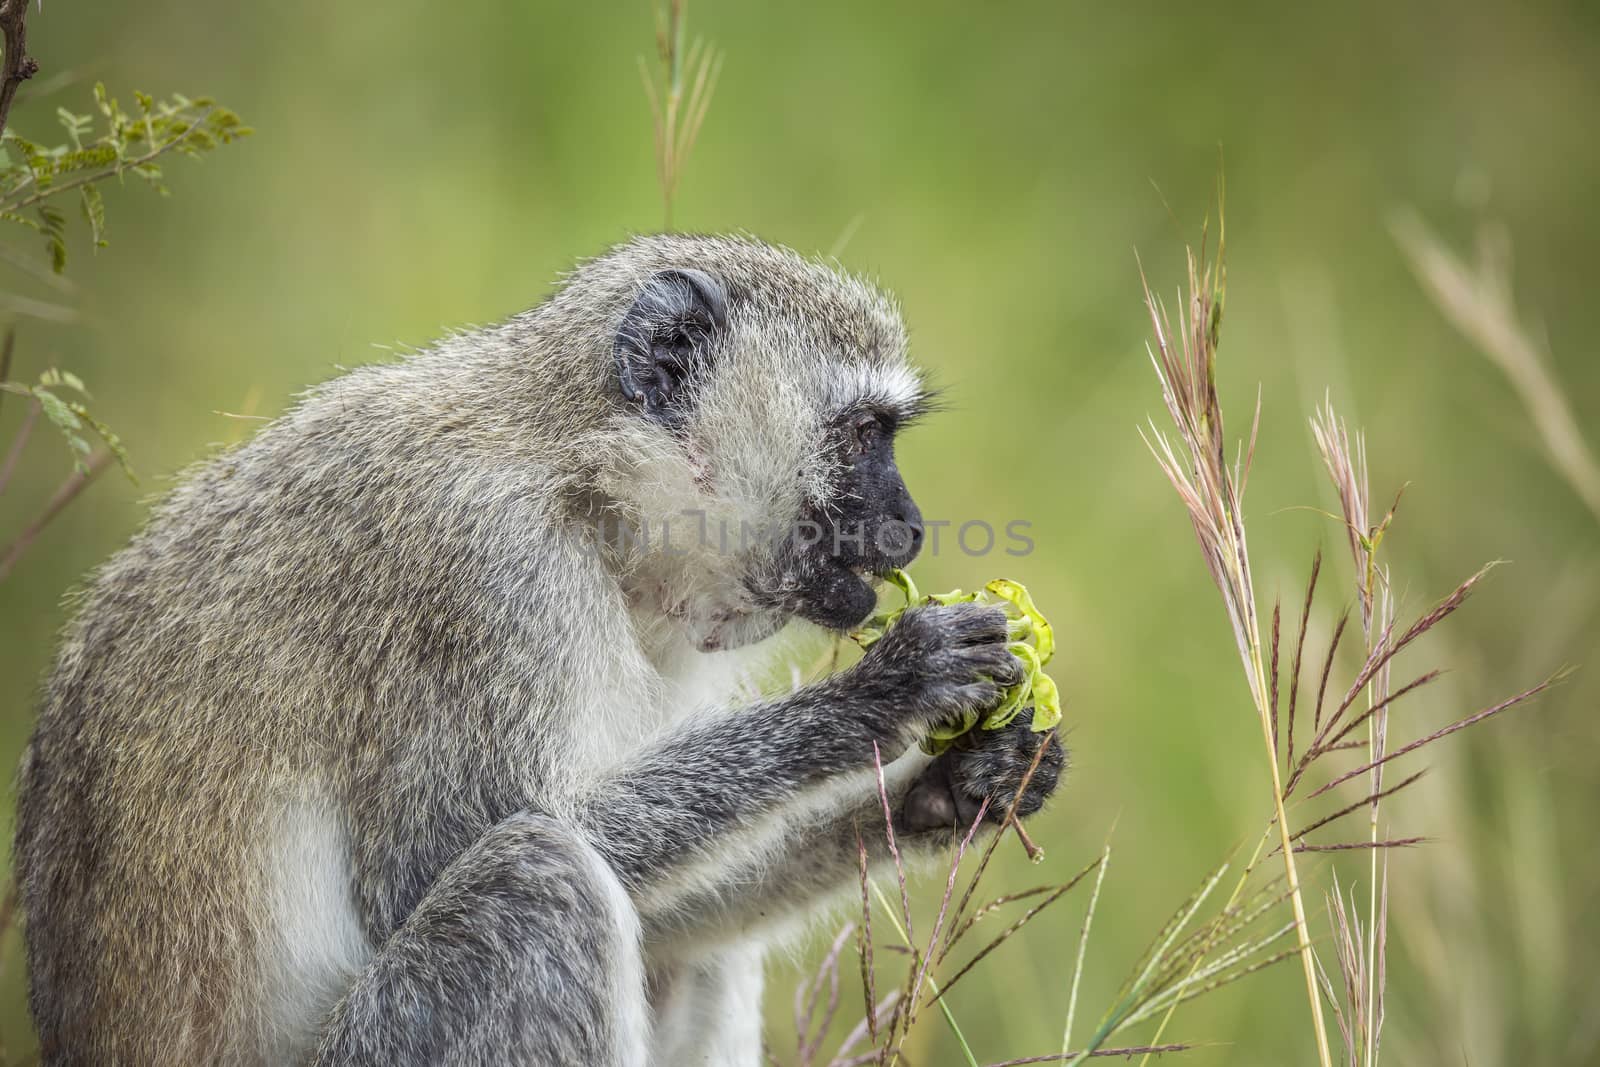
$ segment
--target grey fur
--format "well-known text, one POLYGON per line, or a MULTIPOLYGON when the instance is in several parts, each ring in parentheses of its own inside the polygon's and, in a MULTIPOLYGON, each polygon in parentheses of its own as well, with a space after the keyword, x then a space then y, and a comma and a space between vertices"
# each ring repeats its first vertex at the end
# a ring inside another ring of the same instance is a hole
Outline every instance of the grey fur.
POLYGON ((896 309, 871 286, 790 252, 742 238, 638 238, 579 268, 545 304, 494 327, 454 336, 401 363, 359 369, 321 386, 247 444, 196 466, 79 597, 21 773, 17 843, 35 1011, 47 1064, 623 1064, 758 1061, 752 1004, 764 938, 854 876, 856 830, 880 854, 871 761, 882 750, 897 808, 912 789, 923 799, 902 828, 913 851, 949 839, 940 814, 1015 788, 1019 735, 1000 734, 929 769, 908 742, 937 717, 992 703, 1015 670, 998 612, 969 605, 912 612, 854 668, 787 697, 741 708, 735 695, 771 650, 755 643, 786 624, 809 576, 781 541, 757 538, 736 552, 699 544, 618 548, 613 531, 654 529, 692 509, 709 524, 781 525, 828 506, 847 467, 828 442, 830 418, 854 404, 911 414, 923 403, 896 309), (715 301, 687 416, 656 419, 618 379, 616 338, 655 279, 679 275, 715 301))

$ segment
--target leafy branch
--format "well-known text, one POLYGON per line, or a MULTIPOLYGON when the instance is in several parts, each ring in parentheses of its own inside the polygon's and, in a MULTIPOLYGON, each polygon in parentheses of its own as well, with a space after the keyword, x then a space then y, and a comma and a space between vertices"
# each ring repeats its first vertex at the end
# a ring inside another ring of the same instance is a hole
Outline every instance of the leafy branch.
POLYGON ((163 171, 157 160, 174 151, 194 158, 252 132, 235 113, 208 98, 191 99, 179 93, 164 101, 135 91, 136 109, 130 114, 108 95, 103 84, 95 84, 94 99, 99 118, 58 107, 57 115, 67 135, 67 142, 48 147, 33 142, 8 129, 0 140, 0 220, 21 224, 45 236, 54 272, 60 273, 66 264, 65 217, 58 209, 43 202, 68 191, 78 191, 81 210, 96 248, 105 247, 105 207, 98 183, 132 173, 166 196, 163 171), (33 208, 36 218, 21 213, 33 208))
MULTIPOLYGON (((14 249, 0 244, 0 261, 31 277, 57 285, 67 260, 67 216, 59 206, 61 197, 74 194, 95 248, 106 247, 106 211, 100 185, 132 174, 163 195, 167 195, 160 159, 177 153, 193 158, 252 133, 235 113, 210 99, 175 94, 165 100, 136 91, 134 108, 128 112, 98 83, 93 90, 94 110, 87 114, 56 108, 65 137, 50 145, 29 140, 8 127, 17 86, 38 72, 38 64, 25 53, 27 0, 0 0, 0 35, 4 40, 4 56, 0 63, 0 219, 32 230, 45 238, 50 264, 48 273, 14 249)), ((42 417, 62 434, 73 457, 74 469, 32 521, 10 541, 0 545, 0 580, 4 579, 43 529, 114 461, 133 480, 127 453, 117 435, 88 408, 89 394, 80 377, 52 366, 29 385, 11 378, 16 332, 8 329, 0 353, 0 400, 9 394, 21 397, 27 405, 17 430, 0 455, 0 494, 10 485, 24 451, 42 417)), ((72 310, 4 292, 11 311, 57 320, 69 318, 72 310)))
MULTIPOLYGON (((0 468, 0 493, 4 492, 16 462, 37 415, 41 413, 58 429, 75 455, 74 464, 81 473, 88 471, 87 459, 94 450, 87 434, 93 433, 132 480, 133 474, 125 449, 117 435, 104 423, 91 413, 84 401, 90 397, 84 383, 75 374, 50 367, 43 373, 35 385, 0 380, 0 391, 22 396, 31 400, 30 411, 7 456, 4 466, 0 468)), ((14 334, 8 334, 7 345, 13 344, 14 334)))

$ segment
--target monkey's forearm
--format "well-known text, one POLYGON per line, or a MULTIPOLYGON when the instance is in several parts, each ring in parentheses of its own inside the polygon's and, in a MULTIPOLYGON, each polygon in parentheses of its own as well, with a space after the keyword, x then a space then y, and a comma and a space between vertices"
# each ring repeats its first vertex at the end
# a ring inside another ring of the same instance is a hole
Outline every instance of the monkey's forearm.
MULTIPOLYGON (((853 789, 831 792, 832 807, 824 811, 802 800, 786 810, 787 820, 773 820, 743 836, 721 856, 686 865, 671 882, 657 886, 638 900, 646 942, 660 945, 701 943, 707 936, 735 936, 815 907, 818 901, 857 884, 861 849, 865 849, 869 866, 876 868, 889 860, 883 803, 873 773, 850 778, 853 789)), ((886 791, 896 827, 896 842, 903 859, 911 863, 942 852, 952 840, 952 830, 912 831, 903 823, 904 798, 927 763, 925 757, 908 755, 885 770, 886 791)))
MULTIPOLYGON (((897 730, 870 706, 881 702, 831 679, 787 698, 689 725, 639 757, 599 786, 581 807, 579 817, 591 839, 635 896, 676 877, 687 867, 715 861, 719 852, 746 836, 783 837, 802 819, 828 821, 845 799, 827 800, 828 789, 813 789, 845 773, 866 774, 873 767, 874 741, 895 736, 897 730)), ((896 758, 898 751, 883 751, 885 762, 896 758)))

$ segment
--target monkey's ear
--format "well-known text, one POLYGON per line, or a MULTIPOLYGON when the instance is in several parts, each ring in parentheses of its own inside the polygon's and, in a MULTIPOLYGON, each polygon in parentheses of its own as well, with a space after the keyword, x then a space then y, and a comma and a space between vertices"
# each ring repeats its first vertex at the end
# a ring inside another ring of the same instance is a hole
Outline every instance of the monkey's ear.
POLYGON ((649 279, 625 315, 614 340, 614 356, 619 385, 625 401, 638 407, 646 417, 668 427, 680 426, 687 416, 692 383, 706 374, 715 342, 727 325, 727 295, 721 283, 702 271, 684 268, 659 272, 649 279))

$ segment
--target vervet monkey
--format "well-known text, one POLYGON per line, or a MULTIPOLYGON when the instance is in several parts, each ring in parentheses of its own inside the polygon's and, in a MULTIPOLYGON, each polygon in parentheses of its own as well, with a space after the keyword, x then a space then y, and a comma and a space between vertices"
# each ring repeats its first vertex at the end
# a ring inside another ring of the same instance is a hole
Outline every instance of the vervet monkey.
MULTIPOLYGON (((995 705, 1020 675, 999 609, 972 604, 914 609, 853 667, 766 701, 737 696, 765 654, 760 643, 797 618, 837 632, 858 626, 875 605, 870 575, 910 562, 921 544, 921 517, 894 463, 895 434, 929 406, 894 305, 869 285, 792 252, 744 238, 661 236, 635 239, 580 267, 540 307, 394 363, 361 368, 325 383, 251 440, 193 468, 79 597, 21 773, 17 843, 35 1014, 47 1065, 757 1065, 763 944, 857 877, 857 828, 876 858, 885 847, 873 752, 881 752, 899 836, 907 849, 937 850, 986 798, 1000 818, 1039 742, 1023 722, 931 761, 913 744, 935 720, 995 705)), ((1061 748, 1052 745, 1017 814, 1034 812, 1057 784, 1061 748)))

